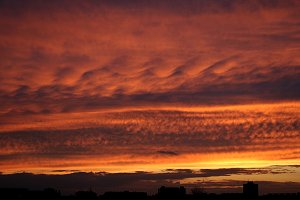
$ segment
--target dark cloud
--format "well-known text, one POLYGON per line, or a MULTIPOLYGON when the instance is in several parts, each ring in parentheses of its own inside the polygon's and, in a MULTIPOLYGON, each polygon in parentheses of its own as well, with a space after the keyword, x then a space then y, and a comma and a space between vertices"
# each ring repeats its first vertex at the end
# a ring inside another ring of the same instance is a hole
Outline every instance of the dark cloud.
MULTIPOLYGON (((241 193, 242 191, 242 186, 245 182, 246 181, 235 180, 227 179, 229 180, 215 181, 203 181, 198 183, 198 185, 196 183, 194 186, 198 186, 201 185, 202 188, 207 192, 230 193, 228 192, 235 193, 241 193)), ((260 195, 272 193, 297 193, 299 190, 299 182, 288 182, 266 181, 255 181, 259 186, 259 193, 260 195)))
POLYGON ((73 72, 74 74, 74 68, 70 67, 62 67, 58 69, 57 70, 55 74, 55 80, 54 80, 55 82, 63 80, 67 77, 71 75, 73 72))
MULTIPOLYGON (((273 170, 271 169, 254 169, 248 170, 250 169, 236 168, 232 168, 226 169, 227 168, 223 169, 205 169, 201 170, 201 173, 203 173, 204 177, 217 176, 229 176, 234 174, 239 175, 245 175, 262 174, 266 174, 273 173, 273 170)), ((283 173, 287 173, 285 172, 280 172, 283 173)))
POLYGON ((66 52, 61 55, 62 62, 66 63, 75 64, 73 63, 80 64, 90 64, 88 63, 92 60, 91 59, 88 55, 83 54, 79 54, 70 52, 66 52))
POLYGON ((158 154, 167 155, 171 156, 175 156, 180 155, 176 152, 170 151, 157 151, 158 154))
POLYGON ((59 173, 69 173, 80 172, 77 170, 53 170, 50 172, 59 173))
POLYGON ((104 1, 101 3, 107 3, 108 5, 117 6, 124 8, 132 9, 143 8, 161 8, 167 10, 177 11, 185 13, 186 12, 218 12, 225 11, 229 12, 234 10, 237 7, 241 5, 251 9, 269 8, 288 7, 297 5, 297 1, 293 0, 289 0, 286 2, 275 0, 267 0, 259 1, 245 2, 241 0, 227 0, 217 1, 219 0, 214 1, 206 0, 202 1, 192 0, 187 3, 179 0, 170 0, 162 1, 156 0, 152 1, 142 0, 143 1, 135 0, 131 0, 125 3, 124 1, 118 0, 114 0, 112 1, 104 1))
POLYGON ((30 89, 30 87, 26 85, 20 85, 22 86, 18 86, 20 87, 16 90, 14 95, 15 95, 16 98, 21 97, 28 94, 30 89))
POLYGON ((90 81, 94 79, 98 79, 102 77, 109 76, 113 76, 114 72, 107 66, 103 66, 105 67, 102 67, 91 70, 85 72, 81 75, 81 79, 78 81, 90 81))
POLYGON ((121 9, 128 12, 140 14, 144 10, 151 10, 152 12, 159 11, 163 11, 167 13, 175 13, 179 15, 187 15, 187 16, 199 14, 233 12, 238 10, 255 11, 259 11, 263 9, 273 9, 297 7, 300 3, 296 0, 288 0, 284 1, 276 0, 256 0, 252 1, 234 0, 204 0, 200 1, 196 0, 191 0, 187 3, 179 0, 166 0, 162 1, 156 0, 151 1, 143 0, 130 0, 125 2, 121 0, 115 0, 111 1, 105 0, 84 2, 79 0, 72 1, 72 3, 66 0, 60 1, 57 0, 49 2, 43 2, 31 0, 25 2, 16 0, 2 0, 0 6, 5 14, 11 14, 18 17, 22 16, 27 13, 29 13, 33 10, 36 12, 51 12, 55 10, 70 12, 80 11, 85 12, 89 11, 93 13, 94 10, 117 9, 121 9))

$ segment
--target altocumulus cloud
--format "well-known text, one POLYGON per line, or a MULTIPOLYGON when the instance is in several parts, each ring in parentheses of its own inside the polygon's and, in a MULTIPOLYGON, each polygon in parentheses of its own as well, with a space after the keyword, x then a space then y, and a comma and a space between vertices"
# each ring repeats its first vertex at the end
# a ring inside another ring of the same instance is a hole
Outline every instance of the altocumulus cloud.
MULTIPOLYGON (((61 118, 44 118, 34 117, 25 123, 21 121, 17 126, 8 124, 9 120, 1 125, 3 130, 0 136, 0 148, 2 165, 7 166, 21 158, 26 163, 34 162, 38 165, 44 166, 48 160, 60 160, 67 159, 80 161, 76 156, 96 158, 93 162, 98 162, 100 166, 104 166, 105 160, 109 163, 118 163, 116 157, 125 155, 129 156, 124 160, 123 164, 138 163, 143 164, 143 157, 149 157, 149 161, 158 162, 154 160, 168 160, 176 157, 184 159, 184 155, 197 154, 231 153, 238 152, 273 152, 272 159, 298 159, 299 145, 299 118, 297 110, 300 105, 294 104, 286 104, 278 105, 273 105, 249 108, 246 106, 242 108, 227 107, 208 110, 190 112, 186 111, 149 111, 130 111, 106 113, 86 113, 82 116, 67 114, 61 118), (108 157, 115 158, 109 161, 108 157)), ((261 156, 267 159, 271 159, 266 154, 255 154, 251 156, 261 156)), ((85 165, 89 167, 90 163, 81 163, 80 166, 85 165)), ((75 170, 79 163, 73 163, 75 170)), ((72 166, 71 162, 65 166, 72 166)), ((54 162, 52 167, 57 166, 54 162)))

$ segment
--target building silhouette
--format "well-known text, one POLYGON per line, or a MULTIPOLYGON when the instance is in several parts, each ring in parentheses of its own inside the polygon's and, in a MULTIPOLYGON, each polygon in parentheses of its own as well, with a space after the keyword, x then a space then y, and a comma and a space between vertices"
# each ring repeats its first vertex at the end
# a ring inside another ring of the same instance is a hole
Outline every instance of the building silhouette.
POLYGON ((254 199, 258 197, 258 184, 253 183, 255 182, 250 181, 244 184, 243 185, 243 194, 246 199, 254 199))
POLYGON ((199 192, 194 192, 190 194, 186 194, 186 189, 183 187, 167 187, 163 186, 158 189, 158 193, 153 195, 148 196, 146 192, 131 192, 127 191, 121 192, 106 192, 102 195, 98 195, 97 193, 90 190, 88 191, 79 191, 74 194, 62 195, 60 191, 52 188, 48 188, 43 190, 31 190, 24 188, 0 188, 0 200, 300 200, 300 192, 296 193, 277 193, 265 194, 261 196, 258 196, 258 185, 252 182, 248 182, 243 185, 243 193, 223 193, 219 194, 202 192, 202 190, 199 192))

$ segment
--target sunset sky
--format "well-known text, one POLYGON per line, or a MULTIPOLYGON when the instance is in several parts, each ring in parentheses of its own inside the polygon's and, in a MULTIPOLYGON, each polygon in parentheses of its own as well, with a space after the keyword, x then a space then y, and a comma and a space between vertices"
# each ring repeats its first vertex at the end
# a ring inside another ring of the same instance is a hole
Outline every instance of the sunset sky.
POLYGON ((202 187, 209 192, 241 192, 241 185, 251 179, 259 184, 261 194, 272 192, 300 192, 300 1, 296 0, 89 0, 0 0, 0 187, 24 187, 35 188, 54 187, 66 192, 92 188, 97 191, 122 190, 156 192, 157 187, 164 185, 171 186, 202 187))

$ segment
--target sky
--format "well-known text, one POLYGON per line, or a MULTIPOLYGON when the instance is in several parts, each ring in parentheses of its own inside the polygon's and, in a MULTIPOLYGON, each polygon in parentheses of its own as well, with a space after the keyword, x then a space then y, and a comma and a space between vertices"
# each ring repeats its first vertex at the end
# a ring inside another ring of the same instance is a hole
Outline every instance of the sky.
POLYGON ((241 192, 244 181, 253 180, 259 184, 261 194, 273 192, 300 192, 300 16, 300 2, 296 0, 126 0, 59 0, 48 1, 36 0, 0 0, 0 187, 25 187, 34 188, 55 187, 66 192, 91 188, 99 192, 114 190, 146 191, 154 193, 160 185, 175 186, 183 185, 188 188, 201 187, 208 192, 241 192))

